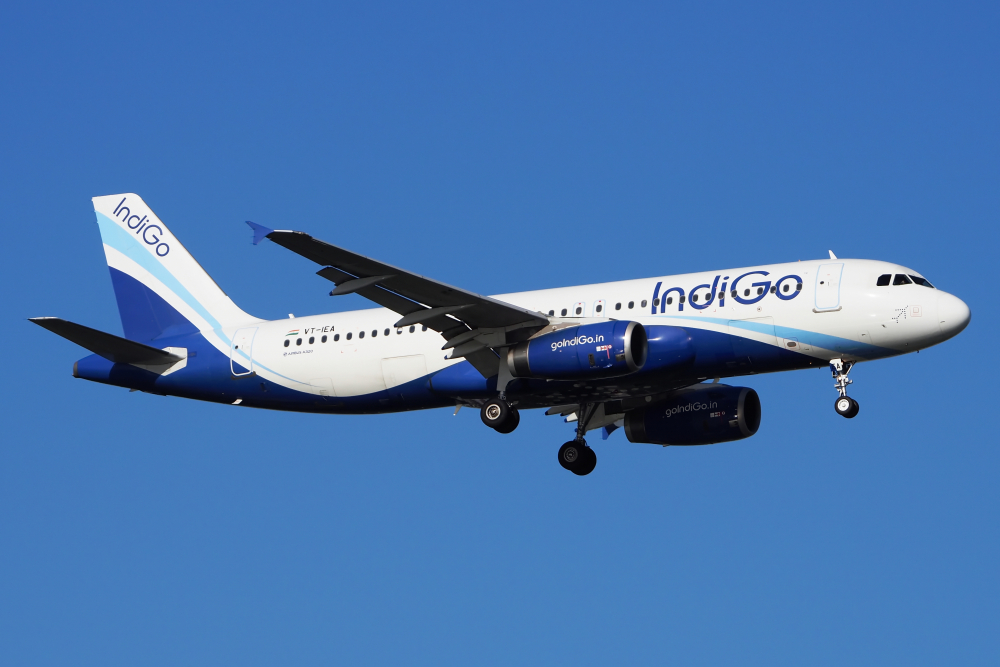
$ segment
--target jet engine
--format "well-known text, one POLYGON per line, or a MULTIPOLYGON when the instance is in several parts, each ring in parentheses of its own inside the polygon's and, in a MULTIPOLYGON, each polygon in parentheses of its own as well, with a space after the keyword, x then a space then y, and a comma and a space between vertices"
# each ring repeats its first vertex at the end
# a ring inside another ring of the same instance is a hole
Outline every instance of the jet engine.
POLYGON ((511 374, 515 377, 562 380, 617 377, 627 375, 643 368, 647 354, 647 338, 643 326, 637 322, 623 321, 609 321, 564 328, 520 343, 509 350, 507 359, 511 374))
POLYGON ((626 436, 630 442, 666 445, 704 445, 743 439, 754 435, 759 428, 761 417, 761 403, 754 389, 717 384, 701 384, 686 390, 667 400, 626 413, 624 424, 626 436))

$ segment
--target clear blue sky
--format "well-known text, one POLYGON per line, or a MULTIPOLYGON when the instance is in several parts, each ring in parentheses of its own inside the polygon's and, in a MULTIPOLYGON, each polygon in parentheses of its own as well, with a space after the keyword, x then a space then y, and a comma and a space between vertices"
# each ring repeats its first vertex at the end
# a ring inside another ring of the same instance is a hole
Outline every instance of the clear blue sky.
POLYGON ((1000 14, 995 3, 840 3, 828 9, 782 4, 494 4, 166 3, 10 3, 0 9, 0 165, 3 380, 0 458, 0 663, 15 665, 531 664, 994 665, 1000 662, 997 418, 995 277, 1000 209, 1000 14), (958 338, 920 354, 857 367, 852 391, 863 407, 853 422, 834 414, 832 381, 825 370, 749 378, 764 402, 764 425, 751 440, 694 449, 632 445, 620 433, 597 445, 599 468, 584 479, 557 466, 555 448, 572 434, 557 418, 527 413, 511 437, 489 432, 472 409, 360 418, 280 414, 163 398, 74 380, 69 371, 84 351, 25 321, 50 314, 121 333, 90 197, 128 191, 139 192, 238 304, 262 318, 364 307, 359 297, 332 300, 312 264, 270 243, 254 247, 244 220, 299 230, 474 291, 494 293, 826 256, 877 258, 907 264, 971 305, 972 325, 958 338))

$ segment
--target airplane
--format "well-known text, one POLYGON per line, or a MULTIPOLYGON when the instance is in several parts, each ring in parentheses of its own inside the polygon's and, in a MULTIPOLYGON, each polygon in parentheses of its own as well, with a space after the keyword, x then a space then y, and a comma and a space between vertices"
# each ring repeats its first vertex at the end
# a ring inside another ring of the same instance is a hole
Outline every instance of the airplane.
POLYGON ((243 312, 219 287, 138 195, 126 193, 92 198, 124 332, 124 338, 51 316, 29 320, 93 352, 73 364, 74 377, 139 391, 254 408, 333 414, 370 414, 466 406, 480 409, 482 423, 500 433, 511 433, 519 424, 521 410, 542 409, 575 424, 575 437, 558 448, 559 465, 581 477, 595 470, 597 458, 584 436, 600 428, 604 440, 621 427, 630 442, 673 446, 714 444, 752 437, 761 425, 761 402, 754 389, 719 383, 721 379, 828 366, 836 384, 835 412, 849 419, 859 414, 859 402, 848 396, 849 374, 856 364, 918 351, 952 338, 968 325, 972 312, 960 298, 937 289, 917 271, 889 262, 836 258, 761 266, 488 296, 479 295, 334 246, 299 231, 275 230, 249 221, 255 245, 267 239, 321 266, 317 274, 333 283, 332 296, 359 294, 379 308, 266 321, 243 312))

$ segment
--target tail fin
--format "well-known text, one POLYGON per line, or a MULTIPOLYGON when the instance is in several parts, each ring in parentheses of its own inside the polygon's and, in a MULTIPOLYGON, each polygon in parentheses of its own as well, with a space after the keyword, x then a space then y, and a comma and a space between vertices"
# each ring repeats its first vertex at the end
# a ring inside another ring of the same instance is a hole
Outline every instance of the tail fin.
POLYGON ((138 195, 129 193, 92 198, 126 338, 137 341, 147 341, 162 337, 237 326, 257 320, 236 306, 164 225, 138 195))

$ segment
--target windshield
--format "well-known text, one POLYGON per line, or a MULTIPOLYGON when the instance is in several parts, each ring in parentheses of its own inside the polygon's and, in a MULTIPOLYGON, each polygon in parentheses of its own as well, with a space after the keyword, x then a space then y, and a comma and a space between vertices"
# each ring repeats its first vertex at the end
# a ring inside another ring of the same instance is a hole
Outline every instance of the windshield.
POLYGON ((923 278, 918 276, 913 275, 909 275, 909 278, 912 279, 913 283, 930 288, 935 288, 930 282, 923 278))

